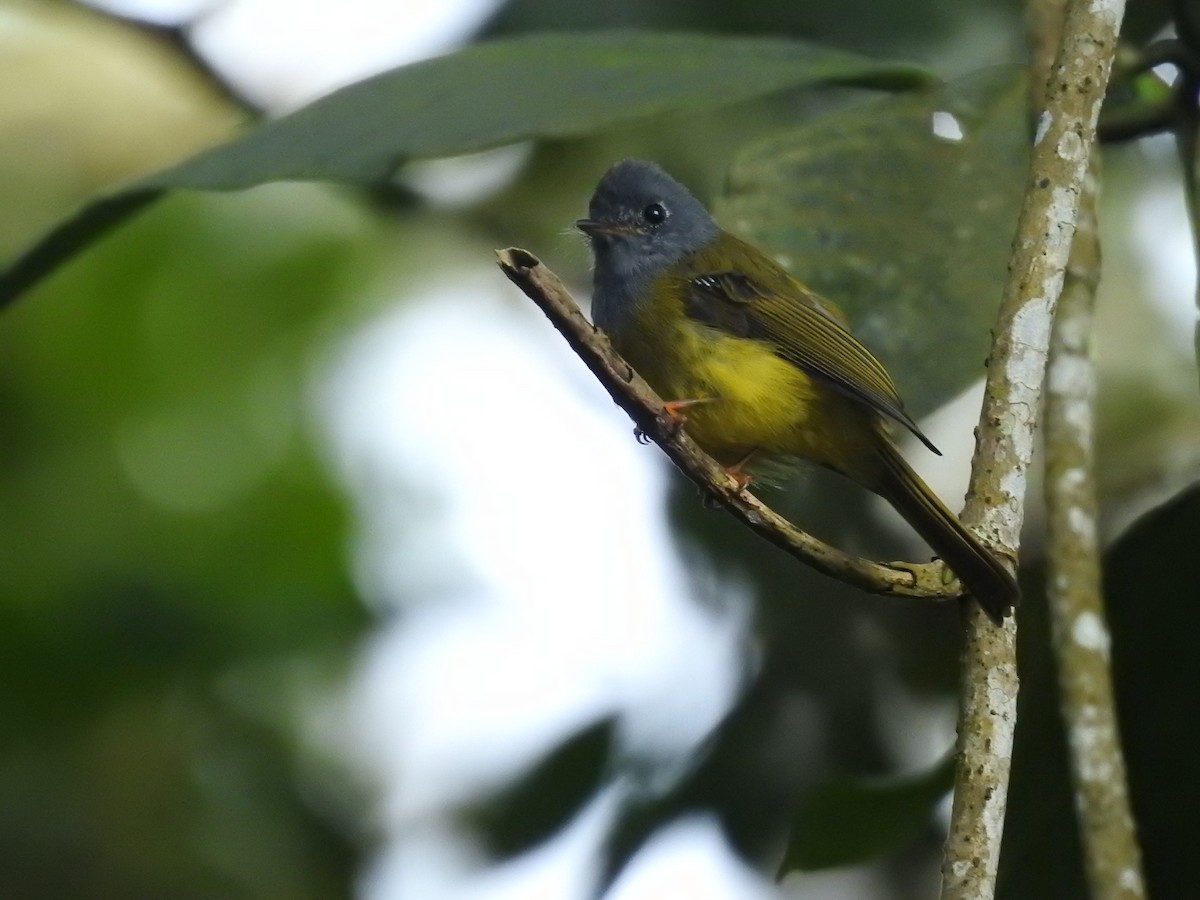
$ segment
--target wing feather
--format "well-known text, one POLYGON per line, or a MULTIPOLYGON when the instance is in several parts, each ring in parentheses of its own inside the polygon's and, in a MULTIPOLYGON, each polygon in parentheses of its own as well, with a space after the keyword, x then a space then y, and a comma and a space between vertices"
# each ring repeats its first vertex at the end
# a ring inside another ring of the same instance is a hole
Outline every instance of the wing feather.
POLYGON ((769 343, 776 354, 851 398, 902 424, 935 453, 940 453, 907 413, 893 381, 881 363, 850 332, 836 307, 803 285, 771 260, 765 266, 762 254, 736 238, 725 234, 716 253, 711 246, 689 256, 680 274, 687 280, 685 311, 691 318, 737 335, 769 343))

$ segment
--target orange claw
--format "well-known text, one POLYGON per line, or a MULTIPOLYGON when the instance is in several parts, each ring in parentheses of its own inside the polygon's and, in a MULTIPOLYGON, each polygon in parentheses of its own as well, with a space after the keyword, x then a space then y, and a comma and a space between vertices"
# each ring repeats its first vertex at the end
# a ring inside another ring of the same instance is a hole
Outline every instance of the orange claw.
POLYGON ((710 402, 715 398, 697 398, 691 399, 668 401, 664 401, 663 407, 664 413, 671 427, 671 436, 675 436, 683 428, 688 418, 684 411, 691 407, 710 402))
POLYGON ((749 463, 756 453, 756 449, 746 454, 743 458, 731 465, 723 467, 723 471, 734 482, 736 493, 743 494, 752 482, 752 476, 744 471, 744 467, 749 463))
MULTIPOLYGON (((673 438, 681 432, 688 418, 683 410, 695 405, 708 401, 703 399, 672 401, 664 401, 661 417, 666 418, 666 434, 667 438, 673 438)), ((639 427, 633 430, 638 443, 645 445, 651 442, 651 438, 639 427)))
POLYGON ((681 426, 686 420, 686 415, 683 411, 691 407, 707 403, 712 402, 713 398, 698 398, 692 399, 669 401, 664 401, 664 409, 668 417, 677 421, 681 426))

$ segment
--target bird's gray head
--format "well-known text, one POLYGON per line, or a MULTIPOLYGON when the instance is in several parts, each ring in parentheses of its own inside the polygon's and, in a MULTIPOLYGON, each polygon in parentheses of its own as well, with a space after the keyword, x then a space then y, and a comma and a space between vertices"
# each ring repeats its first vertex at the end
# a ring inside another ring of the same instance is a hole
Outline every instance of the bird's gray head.
POLYGON ((588 218, 577 221, 575 226, 589 237, 595 259, 593 317, 597 325, 610 331, 619 327, 640 298, 644 298, 655 275, 716 238, 720 230, 706 209, 688 190, 653 163, 627 159, 612 166, 601 179, 591 198, 588 218))

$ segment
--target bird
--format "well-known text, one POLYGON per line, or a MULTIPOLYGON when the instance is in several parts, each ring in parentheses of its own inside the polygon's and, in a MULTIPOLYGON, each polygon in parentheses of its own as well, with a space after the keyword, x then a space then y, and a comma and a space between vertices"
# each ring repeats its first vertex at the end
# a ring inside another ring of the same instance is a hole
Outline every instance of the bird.
POLYGON ((762 250, 722 229, 697 197, 653 162, 631 159, 616 163, 601 177, 590 199, 587 216, 574 223, 589 241, 593 259, 592 320, 621 355, 665 401, 668 412, 693 440, 745 486, 754 476, 745 473, 808 461, 846 477, 889 502, 942 559, 992 620, 999 623, 1021 596, 1013 572, 955 516, 903 458, 891 430, 895 424, 908 430, 933 452, 941 454, 908 413, 888 371, 854 335, 837 305, 813 291, 762 250))

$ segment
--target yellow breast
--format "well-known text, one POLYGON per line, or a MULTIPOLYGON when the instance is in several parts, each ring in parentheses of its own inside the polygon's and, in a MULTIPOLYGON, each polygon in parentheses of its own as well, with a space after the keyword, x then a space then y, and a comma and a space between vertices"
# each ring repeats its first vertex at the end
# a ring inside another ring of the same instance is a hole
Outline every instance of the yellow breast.
POLYGON ((611 335, 617 349, 666 401, 699 400, 709 401, 687 409, 686 431, 708 452, 723 463, 732 464, 754 450, 773 454, 806 455, 796 442, 804 430, 812 402, 821 390, 806 373, 778 357, 766 343, 725 334, 688 318, 677 304, 661 301, 644 304, 620 334, 611 335))

